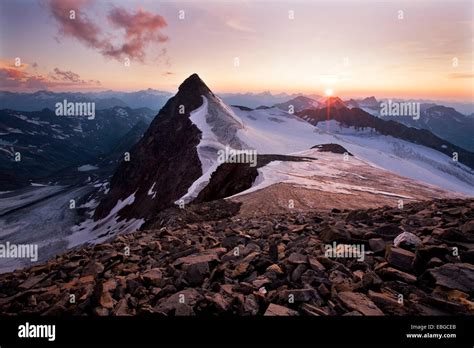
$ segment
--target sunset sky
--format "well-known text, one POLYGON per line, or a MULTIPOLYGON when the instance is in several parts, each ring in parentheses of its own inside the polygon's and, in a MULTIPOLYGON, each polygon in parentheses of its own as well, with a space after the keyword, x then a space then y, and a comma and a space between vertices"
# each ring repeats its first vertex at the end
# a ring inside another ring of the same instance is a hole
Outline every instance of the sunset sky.
POLYGON ((127 91, 151 88, 172 91, 188 76, 195 72, 216 92, 299 92, 321 94, 328 88, 334 89, 334 94, 346 97, 361 97, 371 95, 379 97, 404 97, 473 101, 474 45, 473 1, 355 1, 115 1, 71 0, 0 0, 0 90, 35 91, 41 89, 77 91, 114 89, 127 91), (70 10, 76 10, 76 19, 70 19, 70 10), (16 57, 21 58, 21 66, 14 65, 16 57), (130 66, 125 66, 126 58, 130 59, 130 66), (240 64, 235 66, 236 57, 240 64))

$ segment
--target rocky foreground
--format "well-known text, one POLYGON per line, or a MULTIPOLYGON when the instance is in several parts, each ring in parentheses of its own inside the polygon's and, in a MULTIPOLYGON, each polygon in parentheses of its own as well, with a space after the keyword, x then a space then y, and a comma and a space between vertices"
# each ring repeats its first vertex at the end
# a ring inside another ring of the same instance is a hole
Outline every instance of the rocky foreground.
POLYGON ((243 220, 231 215, 239 209, 222 201, 203 204, 188 210, 170 210, 157 216, 157 223, 146 230, 118 237, 109 243, 74 250, 44 264, 0 276, 0 314, 77 315, 138 315, 155 313, 165 315, 424 315, 473 315, 474 308, 474 200, 441 200, 415 203, 401 209, 388 207, 366 210, 283 214, 243 220), (336 250, 327 248, 337 244, 336 250))

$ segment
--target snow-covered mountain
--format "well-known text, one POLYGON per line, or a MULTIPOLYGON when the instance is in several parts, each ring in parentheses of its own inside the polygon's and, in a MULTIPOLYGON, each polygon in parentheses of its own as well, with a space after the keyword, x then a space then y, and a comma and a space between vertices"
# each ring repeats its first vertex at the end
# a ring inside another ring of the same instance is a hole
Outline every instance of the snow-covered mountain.
POLYGON ((373 96, 369 97, 367 97, 363 99, 357 100, 357 102, 361 107, 365 107, 375 109, 379 107, 380 102, 373 96))
POLYGON ((445 140, 424 129, 417 129, 409 127, 397 122, 385 120, 374 116, 360 109, 334 108, 329 110, 325 108, 316 110, 308 110, 297 113, 297 115, 315 126, 321 126, 321 122, 326 122, 326 130, 337 133, 352 133, 356 130, 356 135, 367 133, 372 133, 390 136, 427 147, 433 149, 451 157, 456 152, 459 162, 471 168, 474 168, 474 154, 448 142, 445 140), (330 127, 334 119, 337 122, 330 127))
POLYGON ((453 108, 434 104, 421 104, 420 107, 421 110, 419 119, 414 119, 411 117, 406 117, 384 116, 383 119, 388 120, 392 120, 415 128, 428 130, 434 134, 455 144, 469 151, 474 151, 474 117, 464 115, 453 108))
POLYGON ((218 150, 225 149, 226 145, 239 149, 248 146, 236 135, 238 130, 244 127, 243 123, 234 113, 232 109, 222 102, 220 98, 213 94, 197 75, 192 75, 180 86, 177 94, 169 100, 152 123, 142 139, 132 150, 130 162, 123 162, 112 179, 110 192, 96 210, 95 217, 99 219, 107 216, 119 200, 124 201, 133 195, 135 201, 123 212, 124 216, 145 217, 171 205, 180 198, 188 200, 195 195, 194 190, 198 191, 205 179, 216 167, 218 150))
POLYGON ((447 106, 451 103, 441 104, 437 102, 398 99, 377 101, 374 96, 357 100, 351 99, 343 103, 350 109, 355 108, 359 108, 372 115, 388 120, 394 121, 418 129, 426 129, 437 136, 463 148, 469 151, 474 151, 474 138, 472 135, 474 131, 474 118, 469 115, 465 115, 459 112, 455 108, 447 106), (420 109, 420 113, 419 117, 393 116, 381 115, 381 102, 419 103, 420 109))
POLYGON ((295 94, 281 93, 275 94, 268 92, 263 92, 261 93, 219 93, 219 95, 222 99, 227 105, 235 105, 244 106, 250 108, 255 108, 263 106, 272 106, 276 104, 284 103, 288 101, 299 97, 303 97, 317 101, 320 97, 319 95, 311 94, 295 94))
POLYGON ((303 96, 299 96, 297 97, 289 100, 283 103, 279 103, 274 105, 274 107, 275 107, 288 112, 296 112, 305 110, 310 109, 315 109, 319 108, 321 104, 317 100, 307 97, 303 96))
MULTIPOLYGON (((142 139, 132 150, 130 162, 123 162, 117 170, 111 182, 110 190, 94 212, 94 221, 88 223, 103 232, 109 221, 120 221, 136 227, 153 220, 158 212, 175 205, 222 198, 241 200, 245 195, 247 203, 257 207, 267 203, 268 197, 261 194, 265 190, 275 196, 275 204, 287 201, 303 189, 312 194, 305 194, 306 206, 315 206, 318 195, 331 196, 333 200, 352 207, 369 202, 375 206, 402 199, 407 201, 450 196, 474 195, 474 173, 469 166, 454 161, 445 152, 457 148, 447 142, 439 147, 429 142, 437 138, 425 131, 406 135, 385 131, 394 125, 404 126, 376 118, 358 109, 353 110, 359 117, 354 120, 374 119, 384 126, 344 124, 338 119, 312 121, 303 114, 293 115, 278 108, 254 109, 226 106, 195 73, 183 82, 177 94, 167 102, 142 139), (226 151, 233 151, 234 156, 222 161, 219 156, 226 151), (343 147, 343 154, 337 151, 321 152, 325 148, 331 149, 335 146, 343 147), (416 139, 417 135, 425 135, 426 139, 416 139), (247 155, 238 158, 238 150, 247 155), (243 163, 236 163, 238 159, 245 159, 243 163)), ((340 99, 332 98, 330 103, 339 107, 333 109, 344 115, 352 111, 339 104, 340 99)), ((314 113, 327 116, 327 109, 317 109, 314 113)), ((116 229, 108 227, 106 235, 114 234, 116 229)), ((470 155, 466 151, 459 156, 470 155)))
POLYGON ((326 108, 335 109, 337 110, 343 108, 347 108, 347 106, 345 102, 340 98, 336 96, 332 96, 328 97, 320 98, 319 103, 319 108, 316 109, 322 109, 326 108))
MULTIPOLYGON (((88 184, 81 186, 31 186, 19 192, 0 192, 0 217, 0 238, 22 243, 30 242, 33 231, 54 221, 54 225, 38 235, 42 257, 48 258, 69 248, 86 243, 98 243, 122 233, 160 225, 161 214, 179 207, 223 199, 237 207, 243 217, 277 212, 315 210, 369 208, 437 198, 474 196, 472 154, 438 138, 428 131, 409 128, 394 122, 381 120, 356 108, 348 110, 340 99, 332 98, 325 101, 334 107, 328 111, 325 107, 291 114, 277 107, 256 108, 229 106, 213 93, 195 73, 182 83, 176 95, 169 99, 143 135, 138 123, 111 147, 98 166, 116 162, 125 149, 129 149, 129 160, 122 160, 110 181, 92 177, 88 184), (454 162, 448 153, 459 150, 459 162, 454 162), (68 206, 71 199, 77 200, 77 209, 70 210, 68 206)), ((9 113, 7 118, 27 122, 50 122, 49 128, 56 129, 47 118, 19 113, 28 120, 9 113)), ((61 127, 66 142, 74 143, 74 137, 64 130, 70 126, 61 127)), ((75 173, 92 173, 91 166, 82 165, 75 173)), ((33 139, 37 134, 22 134, 27 139, 33 139)), ((89 134, 83 124, 83 134, 89 134)), ((36 128, 27 131, 42 131, 36 128)))
POLYGON ((276 104, 272 106, 287 112, 292 113, 300 112, 306 110, 316 110, 328 107, 329 106, 336 109, 349 107, 346 103, 349 103, 350 107, 358 106, 355 101, 351 100, 347 102, 344 102, 341 98, 332 96, 328 97, 319 97, 315 99, 304 96, 299 96, 283 103, 276 104))

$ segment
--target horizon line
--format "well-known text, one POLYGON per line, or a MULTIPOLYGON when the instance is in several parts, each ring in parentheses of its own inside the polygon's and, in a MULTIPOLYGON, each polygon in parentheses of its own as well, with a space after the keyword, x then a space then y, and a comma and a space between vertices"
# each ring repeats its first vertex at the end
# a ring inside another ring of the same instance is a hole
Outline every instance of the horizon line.
MULTIPOLYGON (((112 92, 117 93, 135 93, 150 90, 158 92, 168 93, 171 95, 177 94, 177 90, 171 91, 168 89, 158 89, 149 87, 144 89, 128 90, 102 89, 88 90, 65 90, 57 91, 59 90, 40 89, 29 91, 20 91, 4 90, 0 89, 0 93, 25 94, 33 94, 41 92, 56 93, 54 94, 65 93, 75 94, 79 93, 83 94, 94 93, 112 92)), ((449 98, 450 97, 435 97, 431 98, 415 97, 402 97, 398 96, 384 97, 378 97, 377 94, 369 93, 362 96, 352 96, 345 93, 337 94, 331 97, 338 97, 344 100, 348 100, 352 99, 357 100, 373 97, 379 100, 413 100, 425 102, 436 101, 456 102, 459 103, 474 104, 474 98, 465 100, 449 98)), ((235 91, 216 91, 213 93, 220 95, 230 94, 239 95, 248 95, 269 94, 273 96, 284 94, 290 97, 305 96, 311 98, 311 96, 317 96, 321 98, 327 97, 322 93, 321 94, 314 92, 295 92, 263 90, 258 91, 247 92, 235 91)))

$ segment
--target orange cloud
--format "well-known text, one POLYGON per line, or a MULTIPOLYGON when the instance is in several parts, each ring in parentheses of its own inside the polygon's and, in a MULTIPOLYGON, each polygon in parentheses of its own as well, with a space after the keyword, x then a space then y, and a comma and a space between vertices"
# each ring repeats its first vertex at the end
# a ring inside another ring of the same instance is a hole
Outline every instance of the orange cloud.
POLYGON ((15 68, 5 67, 1 67, 0 70, 0 78, 3 79, 14 79, 14 80, 26 78, 28 75, 27 73, 21 70, 15 68))
POLYGON ((71 71, 64 71, 56 68, 46 76, 34 73, 35 74, 30 73, 25 70, 26 64, 24 64, 20 67, 13 67, 0 60, 0 86, 5 87, 22 90, 25 89, 47 89, 60 87, 83 86, 83 87, 100 85, 100 81, 96 80, 90 80, 86 81, 80 78, 80 75, 71 71))
POLYGON ((108 21, 113 28, 119 30, 124 30, 123 42, 117 45, 113 45, 107 35, 102 29, 89 19, 85 13, 84 7, 92 1, 80 0, 49 0, 48 5, 51 12, 59 26, 59 34, 65 37, 70 37, 77 40, 86 46, 96 50, 105 57, 121 60, 127 58, 139 61, 144 63, 146 56, 146 49, 153 44, 160 44, 168 41, 168 37, 161 33, 160 30, 166 27, 167 23, 161 15, 138 9, 136 13, 130 12, 123 8, 115 7, 110 11, 107 17, 108 21), (75 19, 71 19, 70 15, 71 10, 76 11, 75 19))
POLYGON ((71 71, 64 71, 57 68, 54 69, 54 74, 51 75, 52 79, 57 80, 66 81, 74 83, 85 83, 83 82, 85 81, 80 79, 80 75, 71 71))

